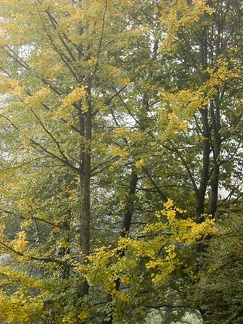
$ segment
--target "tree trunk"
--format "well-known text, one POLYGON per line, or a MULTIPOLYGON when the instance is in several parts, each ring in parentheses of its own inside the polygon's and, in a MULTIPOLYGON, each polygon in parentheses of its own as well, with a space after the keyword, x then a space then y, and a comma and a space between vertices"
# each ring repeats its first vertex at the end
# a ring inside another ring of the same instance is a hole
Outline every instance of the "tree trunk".
POLYGON ((202 133, 203 138, 202 157, 202 167, 199 188, 197 194, 196 218, 196 222, 199 223, 203 221, 204 208, 206 191, 208 183, 209 177, 209 163, 210 147, 210 143, 209 139, 210 133, 208 122, 208 109, 206 108, 200 110, 202 118, 202 128, 203 126, 202 133))
POLYGON ((213 166, 211 178, 211 184, 210 182, 211 187, 209 203, 208 208, 208 214, 215 216, 216 208, 217 210, 218 194, 219 180, 219 176, 220 160, 219 162, 221 147, 220 122, 220 112, 219 105, 217 104, 211 103, 210 109, 213 132, 213 137, 211 140, 213 152, 213 166))
MULTIPOLYGON (((80 253, 79 260, 81 264, 87 263, 87 257, 90 251, 90 189, 91 167, 91 149, 90 144, 92 136, 92 124, 91 120, 92 116, 91 111, 90 90, 87 91, 89 97, 87 101, 88 107, 88 111, 83 113, 81 104, 80 103, 79 122, 81 141, 82 143, 80 149, 80 165, 79 167, 80 171, 79 175, 80 185, 80 194, 79 223, 79 243, 80 253)), ((83 280, 79 285, 80 294, 83 295, 88 294, 89 287, 87 282, 83 280)))
MULTIPOLYGON (((136 191, 137 184, 138 180, 138 176, 134 170, 131 170, 131 175, 129 187, 129 191, 125 208, 125 213, 123 219, 122 229, 120 235, 120 237, 124 237, 128 234, 130 230, 133 212, 134 202, 136 191)), ((102 324, 112 324, 113 322, 113 313, 112 311, 108 314, 106 314, 102 324)), ((120 286, 120 281, 118 277, 115 282, 116 290, 119 290, 120 286)), ((124 256, 125 254, 125 250, 121 250, 120 252, 119 250, 119 256, 120 258, 124 256)), ((107 302, 112 302, 112 297, 110 294, 107 298, 107 302)))

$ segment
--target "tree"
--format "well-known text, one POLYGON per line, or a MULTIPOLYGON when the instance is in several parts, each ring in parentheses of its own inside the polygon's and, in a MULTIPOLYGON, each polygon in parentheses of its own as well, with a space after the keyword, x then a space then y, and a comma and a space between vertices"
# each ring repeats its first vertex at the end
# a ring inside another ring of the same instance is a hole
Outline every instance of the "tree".
POLYGON ((162 306, 160 300, 166 296, 171 308, 181 304, 180 291, 197 269, 194 246, 213 231, 209 215, 204 219, 204 213, 216 215, 218 185, 222 183, 230 192, 230 198, 238 199, 238 191, 232 182, 238 171, 232 168, 239 158, 240 137, 235 130, 240 128, 240 76, 239 41, 235 38, 234 47, 225 57, 214 50, 220 33, 221 47, 226 48, 227 38, 225 31, 229 34, 234 32, 229 25, 232 10, 227 9, 226 29, 212 34, 220 16, 224 17, 225 9, 216 13, 203 1, 128 1, 83 1, 55 1, 1 2, 1 30, 2 34, 0 59, 3 106, 1 113, 2 153, 2 191, 1 244, 3 252, 11 254, 10 262, 25 274, 25 282, 8 268, 3 267, 2 274, 6 277, 2 295, 8 306, 1 314, 9 320, 78 323, 125 321, 130 315, 132 297, 140 303, 134 318, 140 320, 150 307, 162 306), (26 320, 19 311, 7 312, 17 297, 19 305, 26 298, 28 306, 33 300, 35 312, 25 311, 26 320), (157 211, 170 202, 169 197, 174 200, 176 208, 171 205, 165 214, 173 213, 172 224, 164 218, 159 223, 157 211), (219 174, 221 164, 226 169, 227 176, 219 174), (126 278, 135 270, 133 283, 126 278), (103 277, 96 276, 97 268, 102 273, 107 270, 103 277), (160 277, 161 269, 165 269, 168 276, 160 277), (17 284, 9 288, 9 278, 17 284), (228 143, 222 144, 222 131, 228 143), (153 276, 159 279, 151 286, 153 276), (227 99, 221 113, 221 103, 227 99), (222 121, 218 126, 219 110, 222 121), (210 35, 210 43, 204 39, 210 35), (185 59, 185 47, 189 51, 185 59), (38 284, 32 291, 33 282, 38 284), (152 297, 155 303, 148 304, 152 297), (180 208, 189 210, 186 214, 180 208))
MULTIPOLYGON (((241 192, 237 192, 234 179, 240 179, 239 172, 241 161, 241 122, 242 112, 241 108, 242 70, 242 62, 239 54, 242 49, 241 34, 239 30, 242 23, 238 2, 212 1, 209 5, 215 10, 211 16, 207 12, 189 29, 181 27, 176 37, 168 63, 168 58, 162 59, 163 68, 159 69, 155 75, 156 83, 163 83, 163 105, 167 104, 175 116, 169 114, 169 117, 187 121, 188 132, 183 132, 177 137, 160 145, 169 153, 168 160, 174 159, 176 167, 169 172, 169 180, 174 189, 179 181, 182 186, 182 201, 189 202, 185 197, 191 196, 194 202, 198 221, 202 219, 201 215, 207 213, 216 216, 220 214, 219 205, 226 207, 232 196, 240 198, 241 192), (223 201, 218 201, 220 188, 228 190, 228 197, 223 201)), ((167 119, 167 110, 162 118, 167 119)))
POLYGON ((182 300, 182 295, 180 291, 190 280, 190 276, 193 272, 193 267, 195 267, 195 262, 189 262, 195 255, 195 251, 194 247, 197 241, 215 232, 213 219, 209 219, 201 224, 198 224, 190 218, 184 219, 177 219, 178 213, 182 214, 186 212, 174 206, 172 201, 168 200, 161 211, 157 212, 154 220, 147 223, 136 238, 120 236, 117 246, 113 249, 109 247, 102 247, 95 250, 89 257, 89 263, 86 267, 78 266, 78 271, 86 273, 88 280, 92 285, 95 290, 101 289, 107 292, 111 297, 107 306, 107 319, 103 322, 110 322, 111 317, 116 323, 122 323, 133 322, 138 323, 144 320, 150 309, 167 308, 165 307, 185 310, 190 309, 190 304, 184 304, 182 300), (184 282, 180 281, 184 273, 184 282))
POLYGON ((194 290, 193 297, 195 303, 200 303, 200 305, 205 323, 217 323, 221 322, 226 323, 241 323, 243 315, 242 310, 242 257, 241 253, 242 249, 242 217, 229 210, 229 212, 232 214, 220 222, 218 233, 210 243, 206 261, 200 275, 200 279, 194 290))

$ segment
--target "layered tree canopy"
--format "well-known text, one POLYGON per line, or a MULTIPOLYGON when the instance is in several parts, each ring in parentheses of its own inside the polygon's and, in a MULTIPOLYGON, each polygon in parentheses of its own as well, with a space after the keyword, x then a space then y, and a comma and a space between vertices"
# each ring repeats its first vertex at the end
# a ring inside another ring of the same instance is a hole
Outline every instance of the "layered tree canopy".
POLYGON ((241 323, 243 319, 242 298, 243 298, 242 285, 242 266, 243 260, 241 250, 242 252, 242 215, 236 215, 232 212, 232 216, 219 222, 220 231, 216 237, 212 241, 208 253, 208 257, 204 265, 201 270, 200 275, 201 279, 195 287, 193 294, 189 297, 193 300, 194 305, 201 305, 203 313, 205 311, 205 323, 216 323, 220 322, 225 323, 241 323))
MULTIPOLYGON (((202 318, 218 323, 217 314, 212 315, 208 300, 201 298, 197 290, 204 278, 206 263, 205 252, 212 236, 220 237, 225 231, 219 220, 240 213, 242 181, 242 12, 240 1, 161 0, 56 0, 2 0, 0 4, 0 77, 1 104, 0 117, 0 160, 1 164, 0 179, 1 198, 0 205, 0 321, 11 323, 143 323, 152 309, 176 310, 173 314, 178 318, 187 311, 201 312, 202 318), (196 293, 195 299, 188 298, 188 287, 196 293)), ((238 317, 229 311, 227 316, 237 323, 238 317)))

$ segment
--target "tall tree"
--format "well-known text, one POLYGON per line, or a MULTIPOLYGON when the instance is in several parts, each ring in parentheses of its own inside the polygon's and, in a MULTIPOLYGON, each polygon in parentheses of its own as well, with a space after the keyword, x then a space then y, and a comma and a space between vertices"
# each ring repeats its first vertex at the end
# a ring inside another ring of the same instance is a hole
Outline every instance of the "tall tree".
POLYGON ((1 51, 0 56, 2 103, 1 117, 2 153, 1 243, 2 251, 12 256, 5 261, 26 275, 20 277, 8 266, 1 267, 5 285, 1 297, 7 306, 2 310, 3 317, 10 320, 77 323, 127 321, 135 304, 131 303, 131 298, 138 302, 139 306, 134 318, 141 320, 150 307, 159 307, 163 298, 174 307, 179 299, 182 277, 187 284, 195 266, 193 245, 205 235, 213 232, 210 219, 203 223, 204 212, 214 216, 219 205, 229 204, 231 198, 238 199, 239 191, 234 184, 239 169, 233 168, 239 159, 240 145, 240 108, 241 66, 239 53, 240 19, 236 18, 234 28, 230 25, 232 14, 239 13, 237 1, 229 6, 223 2, 220 8, 215 1, 207 5, 205 1, 132 1, 128 0, 32 1, 1 1, 1 51), (25 299, 27 309, 23 312, 9 310, 14 302, 21 304, 25 299), (218 189, 220 185, 229 191, 229 198, 218 201, 218 189), (173 199, 176 205, 188 210, 187 214, 171 205, 169 198, 173 199), (161 210, 164 202, 166 207, 162 218, 156 211, 161 210), (232 34, 234 44, 228 49, 228 38, 232 34), (10 277, 16 285, 7 284, 10 277), (198 224, 184 218, 194 218, 198 224), (133 280, 127 278, 134 272, 133 280), (29 310, 32 303, 34 311, 29 310))

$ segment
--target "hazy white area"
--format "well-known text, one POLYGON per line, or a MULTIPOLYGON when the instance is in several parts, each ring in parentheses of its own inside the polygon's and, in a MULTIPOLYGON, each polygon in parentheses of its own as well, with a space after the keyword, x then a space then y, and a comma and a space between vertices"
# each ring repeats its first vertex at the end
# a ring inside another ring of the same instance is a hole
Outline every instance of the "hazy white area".
POLYGON ((166 312, 163 310, 153 310, 146 318, 144 324, 203 324, 203 322, 200 318, 199 314, 195 313, 191 313, 187 312, 185 314, 180 321, 172 321, 172 313, 170 312, 166 312))
POLYGON ((6 254, 4 253, 0 255, 0 263, 5 260, 9 257, 9 254, 6 254))

